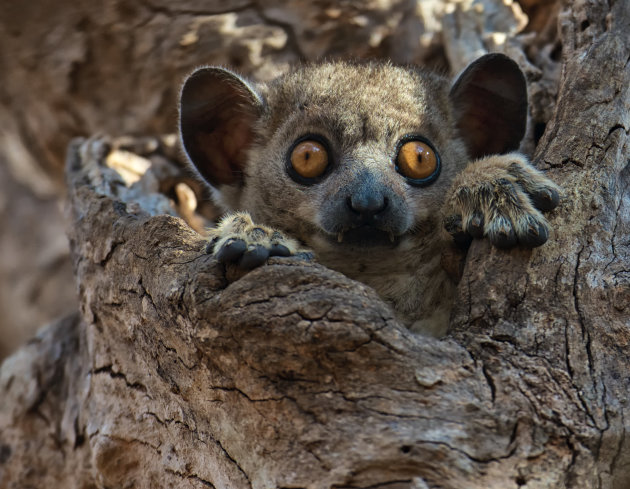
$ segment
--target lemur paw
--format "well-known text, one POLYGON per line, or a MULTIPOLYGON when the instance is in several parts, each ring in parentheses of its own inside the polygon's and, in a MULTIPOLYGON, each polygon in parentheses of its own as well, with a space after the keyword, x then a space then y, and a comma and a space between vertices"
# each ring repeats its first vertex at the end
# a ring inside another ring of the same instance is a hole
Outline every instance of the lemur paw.
POLYGON ((308 250, 301 249, 296 240, 287 237, 281 232, 268 227, 254 224, 249 214, 244 212, 239 212, 227 216, 222 219, 217 227, 209 231, 209 240, 208 251, 213 254, 220 263, 229 263, 237 265, 241 269, 249 270, 262 265, 267 261, 269 257, 300 255, 306 258, 310 258, 308 250))
POLYGON ((549 211, 558 205, 560 198, 560 190, 558 186, 529 164, 523 155, 516 153, 503 155, 494 155, 469 164, 455 179, 446 202, 444 214, 444 226, 457 242, 461 244, 476 238, 488 237, 493 245, 502 248, 510 248, 518 244, 531 248, 539 246, 547 241, 549 234, 549 224, 540 211, 549 211))

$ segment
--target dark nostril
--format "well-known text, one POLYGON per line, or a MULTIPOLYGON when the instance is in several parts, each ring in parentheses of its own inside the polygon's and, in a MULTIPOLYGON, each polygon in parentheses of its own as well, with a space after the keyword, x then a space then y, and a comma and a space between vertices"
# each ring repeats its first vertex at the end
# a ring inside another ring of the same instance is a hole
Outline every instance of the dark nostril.
POLYGON ((359 194, 350 196, 345 200, 349 208, 355 213, 364 216, 371 217, 385 210, 389 203, 389 199, 381 194, 359 194))

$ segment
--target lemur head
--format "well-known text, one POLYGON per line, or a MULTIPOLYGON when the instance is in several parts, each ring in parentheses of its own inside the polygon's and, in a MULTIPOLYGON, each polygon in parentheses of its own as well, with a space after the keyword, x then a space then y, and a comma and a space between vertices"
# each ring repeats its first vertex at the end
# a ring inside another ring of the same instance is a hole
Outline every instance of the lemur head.
POLYGON ((267 84, 254 86, 223 67, 198 68, 186 81, 181 92, 180 119, 182 142, 191 162, 202 177, 212 185, 215 199, 229 210, 248 210, 255 221, 286 230, 315 250, 334 247, 362 246, 368 248, 392 247, 425 231, 424 223, 435 220, 452 179, 470 159, 516 149, 524 133, 527 105, 525 80, 517 64, 502 54, 489 54, 472 63, 452 86, 447 78, 416 68, 406 68, 385 64, 331 63, 301 66, 267 84))

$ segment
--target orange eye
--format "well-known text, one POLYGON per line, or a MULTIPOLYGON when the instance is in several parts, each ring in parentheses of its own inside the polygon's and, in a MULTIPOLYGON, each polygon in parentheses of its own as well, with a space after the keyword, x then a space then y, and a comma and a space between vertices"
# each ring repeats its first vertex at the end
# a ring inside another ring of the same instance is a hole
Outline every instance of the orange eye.
POLYGON ((291 164, 293 168, 301 177, 308 178, 315 178, 322 175, 328 166, 328 153, 325 147, 319 142, 312 140, 306 140, 297 144, 293 149, 290 156, 291 164))
POLYGON ((439 158, 437 154, 428 143, 418 140, 412 140, 403 144, 400 148, 396 159, 397 169, 402 175, 410 179, 417 180, 425 180, 433 176, 436 178, 439 170, 439 158))

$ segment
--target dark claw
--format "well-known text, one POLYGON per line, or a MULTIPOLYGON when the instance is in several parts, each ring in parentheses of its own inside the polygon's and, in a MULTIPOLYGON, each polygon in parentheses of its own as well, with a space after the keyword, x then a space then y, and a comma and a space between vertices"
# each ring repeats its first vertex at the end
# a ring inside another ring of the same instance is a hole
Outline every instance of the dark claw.
POLYGON ((484 216, 479 212, 475 212, 470 219, 468 225, 467 230, 470 235, 474 238, 479 239, 483 238, 484 232, 484 216))
POLYGON ((286 246, 279 244, 272 244, 271 248, 269 250, 269 256, 278 256, 283 257, 290 256, 291 252, 290 251, 286 246))
POLYGON ((455 244, 458 248, 463 249, 467 249, 470 245, 472 241, 472 236, 463 230, 462 223, 462 219, 460 215, 451 215, 444 219, 444 226, 446 230, 453 238, 455 244))
POLYGON ((247 249, 247 245, 243 240, 239 239, 228 239, 223 245, 216 254, 217 260, 221 263, 226 263, 233 262, 239 259, 247 249))
POLYGON ((543 244, 547 241, 548 237, 548 232, 547 227, 540 223, 533 223, 528 227, 528 231, 526 235, 520 239, 520 242, 523 246, 531 248, 537 247, 543 244))
POLYGON ((554 189, 546 189, 531 195, 532 202, 539 210, 544 211, 549 211, 555 208, 559 203, 560 198, 558 192, 554 189))
POLYGON ((510 248, 515 246, 517 242, 517 238, 515 232, 511 227, 507 228, 503 227, 503 228, 495 232, 489 233, 489 239, 496 247, 501 248, 510 248))
POLYGON ((244 269, 252 269, 257 267, 265 263, 269 256, 269 250, 261 245, 255 245, 244 253, 239 263, 239 266, 244 269))
POLYGON ((463 232, 457 233, 452 235, 454 242, 457 247, 462 250, 467 250, 472 242, 473 238, 469 233, 463 232))

